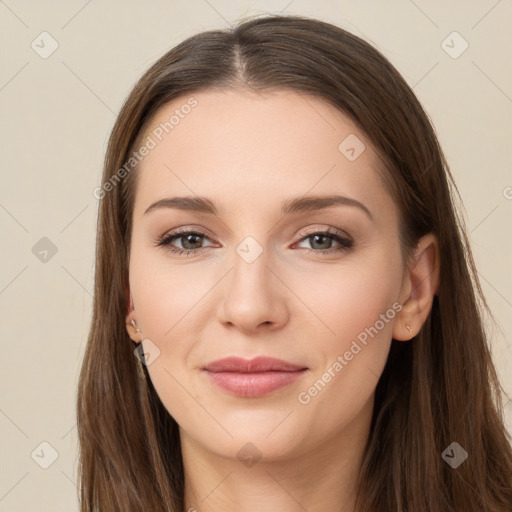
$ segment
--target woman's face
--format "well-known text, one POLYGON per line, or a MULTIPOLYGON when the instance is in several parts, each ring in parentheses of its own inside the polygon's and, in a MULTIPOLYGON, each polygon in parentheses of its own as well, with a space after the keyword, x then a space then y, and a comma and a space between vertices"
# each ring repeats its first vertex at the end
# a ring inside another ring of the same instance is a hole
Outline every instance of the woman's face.
POLYGON ((246 92, 202 92, 173 100, 157 113, 145 135, 134 206, 129 281, 134 306, 126 320, 135 320, 145 339, 144 349, 152 355, 147 369, 161 401, 180 426, 182 438, 190 446, 225 457, 290 458, 337 441, 351 442, 368 436, 375 387, 385 364, 405 289, 398 228, 398 211, 381 178, 382 169, 368 140, 347 117, 322 100, 286 90, 259 95, 246 92), (268 368, 206 367, 219 359, 235 357, 247 360, 262 356, 279 359, 297 366, 268 368), (312 197, 341 196, 340 201, 310 201, 312 197), (216 214, 207 211, 213 204, 216 214))

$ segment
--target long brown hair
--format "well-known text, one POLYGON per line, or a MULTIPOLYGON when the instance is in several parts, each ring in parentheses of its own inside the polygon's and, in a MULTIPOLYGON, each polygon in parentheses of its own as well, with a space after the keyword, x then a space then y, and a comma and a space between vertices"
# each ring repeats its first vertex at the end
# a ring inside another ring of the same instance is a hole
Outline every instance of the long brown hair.
POLYGON ((503 420, 502 391, 490 354, 482 315, 489 311, 478 280, 463 220, 456 206, 459 196, 431 123, 409 86, 383 55, 365 41, 331 24, 300 16, 264 16, 247 19, 230 29, 205 31, 187 39, 163 55, 137 82, 124 104, 111 133, 104 165, 98 217, 93 316, 78 387, 77 410, 80 451, 79 465, 81 510, 85 512, 182 511, 184 506, 184 478, 178 426, 158 398, 145 367, 139 365, 124 323, 128 310, 128 266, 137 168, 121 172, 156 111, 169 101, 208 89, 249 88, 255 90, 288 89, 322 98, 351 117, 371 142, 385 165, 386 175, 401 217, 401 239, 405 254, 409 254, 422 234, 434 233, 440 242, 440 285, 429 315, 418 335, 409 344, 393 340, 386 366, 377 386, 371 430, 360 475, 358 510, 390 512, 439 512, 444 511, 485 512, 510 512, 512 508, 512 448, 503 420), (467 460, 454 470, 441 455, 455 441, 469 454, 467 460))

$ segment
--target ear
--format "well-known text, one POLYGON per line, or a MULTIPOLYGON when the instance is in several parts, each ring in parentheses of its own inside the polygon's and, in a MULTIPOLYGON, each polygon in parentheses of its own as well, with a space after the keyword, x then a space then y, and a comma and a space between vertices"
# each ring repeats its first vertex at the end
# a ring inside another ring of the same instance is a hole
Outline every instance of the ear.
POLYGON ((393 329, 393 338, 402 341, 407 341, 417 334, 427 318, 432 306, 433 299, 439 289, 440 263, 440 256, 438 239, 434 234, 430 233, 421 238, 417 245, 414 255, 409 263, 404 278, 400 295, 400 301, 402 308, 395 322, 393 329), (410 331, 407 326, 411 327, 410 331))
POLYGON ((128 308, 128 312, 125 318, 126 328, 128 334, 132 340, 138 343, 142 342, 142 337, 139 331, 137 331, 136 321, 136 317, 133 300, 128 285, 126 291, 127 300, 129 304, 128 308), (135 326, 131 323, 135 321, 135 326))

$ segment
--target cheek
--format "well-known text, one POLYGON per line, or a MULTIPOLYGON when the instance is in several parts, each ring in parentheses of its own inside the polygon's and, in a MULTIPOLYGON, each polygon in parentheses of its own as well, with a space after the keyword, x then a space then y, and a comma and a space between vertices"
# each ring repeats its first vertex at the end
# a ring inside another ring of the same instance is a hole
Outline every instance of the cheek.
POLYGON ((189 265, 166 264, 164 258, 142 252, 133 256, 133 265, 130 270, 130 283, 135 302, 137 317, 140 321, 143 334, 157 346, 159 354, 147 368, 152 383, 161 401, 173 418, 180 424, 194 424, 199 421, 200 425, 212 420, 208 416, 202 417, 205 412, 199 405, 200 399, 199 395, 190 384, 191 374, 187 364, 191 352, 201 338, 202 325, 198 320, 198 316, 204 307, 204 301, 211 286, 206 276, 200 273, 199 266, 193 271, 189 265))
POLYGON ((362 340, 366 331, 377 323, 377 329, 386 337, 390 334, 398 305, 396 302, 400 292, 402 276, 401 261, 391 256, 394 252, 391 247, 387 250, 368 252, 368 256, 348 259, 345 264, 327 266, 321 273, 307 272, 301 273, 300 279, 294 278, 291 274, 284 279, 294 283, 294 290, 302 299, 309 310, 306 314, 314 320, 316 315, 320 345, 316 347, 321 351, 331 354, 337 353, 359 335, 362 340))
POLYGON ((358 414, 372 396, 386 362, 391 343, 393 323, 401 306, 397 301, 402 277, 400 260, 389 257, 390 251, 367 261, 361 260, 320 281, 321 286, 313 287, 307 296, 313 310, 321 312, 323 321, 333 332, 324 337, 319 337, 315 352, 321 363, 301 390, 298 400, 304 409, 303 413, 314 418, 314 431, 333 433, 342 426, 348 425, 358 414))
MULTIPOLYGON (((154 340, 162 350, 184 329, 184 325, 190 328, 189 318, 193 317, 201 307, 201 298, 205 296, 211 287, 207 276, 201 271, 200 267, 190 263, 183 265, 166 261, 165 253, 151 249, 133 249, 130 265, 130 287, 134 298, 136 314, 145 337, 154 340)), ((192 326, 197 325, 192 322, 192 326)))

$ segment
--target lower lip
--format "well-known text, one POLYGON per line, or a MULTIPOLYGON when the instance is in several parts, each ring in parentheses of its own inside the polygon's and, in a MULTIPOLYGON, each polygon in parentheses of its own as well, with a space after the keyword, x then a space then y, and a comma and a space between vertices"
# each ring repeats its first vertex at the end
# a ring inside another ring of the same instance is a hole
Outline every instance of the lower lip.
POLYGON ((260 397, 291 384, 297 380, 309 370, 306 369, 295 371, 271 371, 255 373, 225 372, 212 372, 205 370, 210 380, 214 385, 231 394, 242 397, 260 397))

